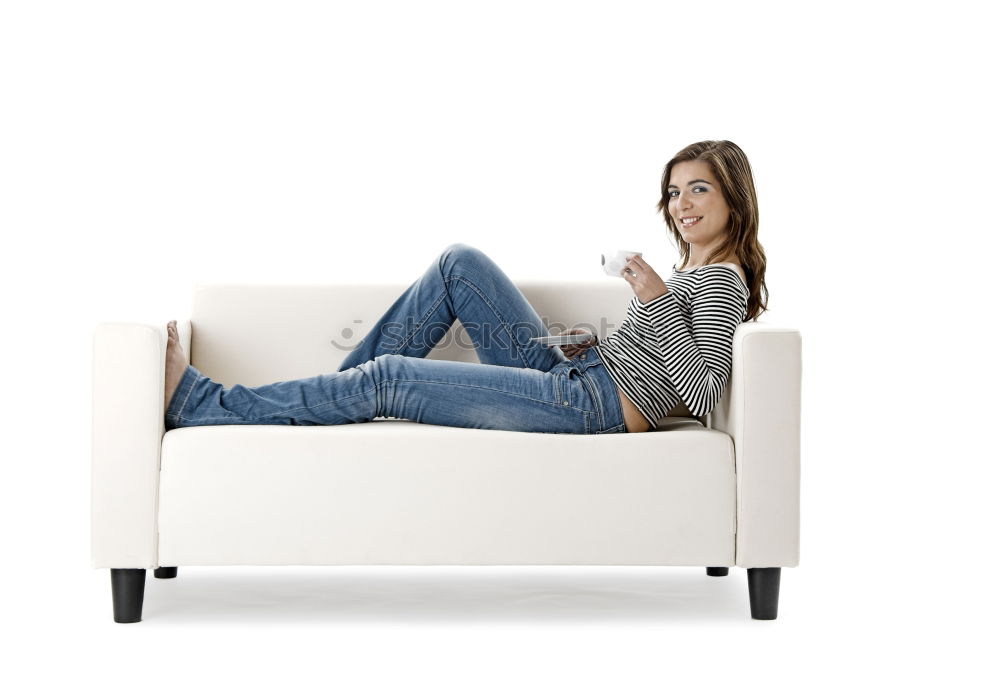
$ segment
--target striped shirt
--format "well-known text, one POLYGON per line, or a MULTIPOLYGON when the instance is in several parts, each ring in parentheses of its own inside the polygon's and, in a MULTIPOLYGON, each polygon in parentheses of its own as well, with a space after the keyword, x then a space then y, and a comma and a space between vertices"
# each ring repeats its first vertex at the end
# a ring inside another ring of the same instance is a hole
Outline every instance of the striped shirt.
POLYGON ((594 346, 616 384, 653 427, 682 400, 694 417, 701 417, 714 408, 727 384, 731 373, 733 338, 737 325, 743 322, 748 307, 749 291, 733 264, 721 262, 679 272, 674 264, 666 293, 644 304, 634 295, 630 301, 626 319, 618 329, 594 346))

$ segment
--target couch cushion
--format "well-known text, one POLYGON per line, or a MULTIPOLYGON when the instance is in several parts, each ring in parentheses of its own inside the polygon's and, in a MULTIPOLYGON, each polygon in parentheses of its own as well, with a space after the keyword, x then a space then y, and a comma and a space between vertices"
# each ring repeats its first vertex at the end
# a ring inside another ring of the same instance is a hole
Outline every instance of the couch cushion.
POLYGON ((562 435, 455 428, 388 419, 340 426, 210 426, 173 429, 163 437, 159 505, 159 560, 161 565, 484 564, 620 564, 732 566, 734 562, 735 472, 731 437, 688 419, 664 419, 655 432, 632 434, 562 435))

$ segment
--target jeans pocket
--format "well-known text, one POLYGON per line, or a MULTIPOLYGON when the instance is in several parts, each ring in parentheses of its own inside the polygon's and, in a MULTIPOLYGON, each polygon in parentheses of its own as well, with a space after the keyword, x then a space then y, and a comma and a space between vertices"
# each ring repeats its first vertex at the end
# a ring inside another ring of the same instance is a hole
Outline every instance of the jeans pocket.
POLYGON ((597 414, 597 418, 598 428, 603 427, 603 421, 601 421, 600 408, 598 400, 598 396, 594 386, 583 374, 579 374, 577 378, 582 385, 587 398, 590 401, 586 404, 586 408, 591 410, 597 414))

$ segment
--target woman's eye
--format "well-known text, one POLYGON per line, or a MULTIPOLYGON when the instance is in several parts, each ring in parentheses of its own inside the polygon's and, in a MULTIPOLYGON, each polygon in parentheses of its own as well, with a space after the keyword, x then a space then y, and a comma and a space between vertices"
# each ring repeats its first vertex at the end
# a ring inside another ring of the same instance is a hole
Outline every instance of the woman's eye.
MULTIPOLYGON (((676 197, 679 193, 679 191, 668 191, 668 198, 676 197)), ((696 190, 701 189, 702 191, 707 190, 705 187, 701 186, 695 186, 692 190, 692 192, 696 190)))

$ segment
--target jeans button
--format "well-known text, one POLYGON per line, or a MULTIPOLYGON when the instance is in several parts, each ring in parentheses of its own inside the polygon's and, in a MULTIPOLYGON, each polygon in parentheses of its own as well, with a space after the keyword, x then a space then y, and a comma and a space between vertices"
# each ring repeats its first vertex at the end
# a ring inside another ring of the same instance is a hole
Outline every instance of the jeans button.
POLYGON ((569 404, 569 402, 568 401, 564 401, 563 404, 564 406, 568 406, 569 404))

